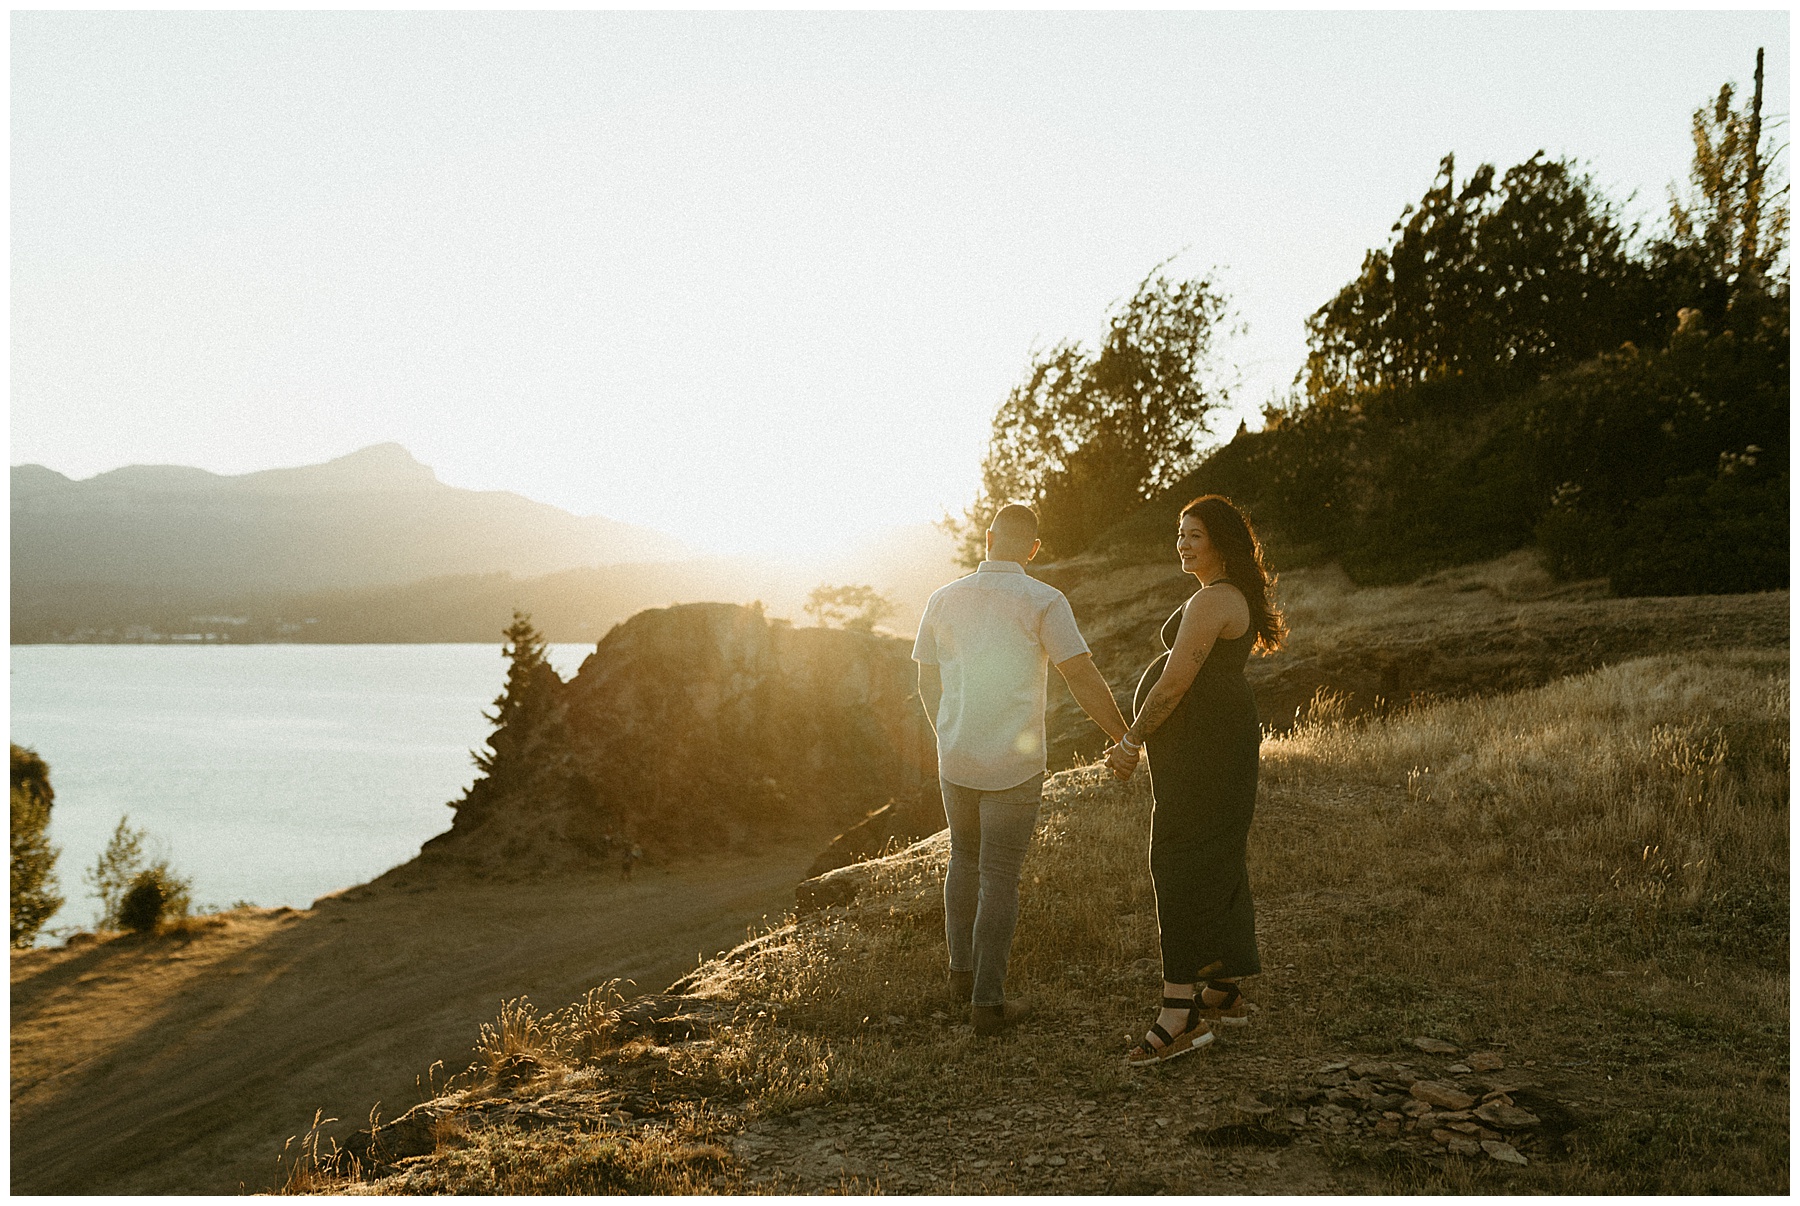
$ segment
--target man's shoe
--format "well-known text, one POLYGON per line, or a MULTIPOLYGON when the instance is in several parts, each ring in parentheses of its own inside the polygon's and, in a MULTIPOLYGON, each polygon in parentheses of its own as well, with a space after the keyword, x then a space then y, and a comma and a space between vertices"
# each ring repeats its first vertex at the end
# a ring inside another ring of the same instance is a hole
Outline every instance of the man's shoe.
POLYGON ((969 1002, 972 996, 974 976, 972 971, 959 971, 951 968, 948 974, 949 993, 953 1002, 959 1005, 969 1002))
POLYGON ((976 1034, 982 1036, 995 1036, 1013 1027, 1031 1014, 1031 1006, 1023 1000, 1010 1000, 999 1006, 985 1006, 971 1005, 971 1022, 976 1034))

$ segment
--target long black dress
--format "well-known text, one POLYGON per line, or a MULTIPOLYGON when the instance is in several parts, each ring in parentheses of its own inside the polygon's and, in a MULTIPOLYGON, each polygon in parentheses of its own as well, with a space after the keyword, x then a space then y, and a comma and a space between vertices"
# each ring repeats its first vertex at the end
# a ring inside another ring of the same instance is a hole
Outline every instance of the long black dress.
MULTIPOLYGON (((1246 844, 1255 803, 1261 733, 1254 697, 1242 671, 1257 636, 1253 627, 1238 639, 1217 639, 1180 703, 1147 740, 1154 806, 1150 852, 1165 981, 1181 985, 1208 978, 1235 978, 1261 972, 1246 861, 1246 844)), ((1134 715, 1139 712, 1167 662, 1183 613, 1179 607, 1160 630, 1164 651, 1143 673, 1136 691, 1134 715)))

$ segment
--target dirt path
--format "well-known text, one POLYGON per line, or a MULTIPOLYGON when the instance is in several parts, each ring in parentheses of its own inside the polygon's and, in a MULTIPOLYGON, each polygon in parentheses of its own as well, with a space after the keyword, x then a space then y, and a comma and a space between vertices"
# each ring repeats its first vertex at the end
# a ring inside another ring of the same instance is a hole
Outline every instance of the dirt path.
POLYGON ((17 1193, 225 1193, 269 1187, 284 1139, 307 1130, 314 1109, 361 1126, 375 1101, 390 1118, 425 1096, 414 1082, 436 1060, 453 1072, 467 1065, 481 1023, 494 1019, 502 999, 526 994, 543 1009, 558 1008, 602 981, 618 976, 658 990, 697 962, 742 940, 747 926, 785 910, 818 847, 810 841, 754 858, 639 871, 633 883, 608 878, 499 884, 428 882, 411 867, 319 903, 312 910, 230 915, 187 935, 116 939, 73 948, 14 952, 12 959, 12 1192, 17 1193))

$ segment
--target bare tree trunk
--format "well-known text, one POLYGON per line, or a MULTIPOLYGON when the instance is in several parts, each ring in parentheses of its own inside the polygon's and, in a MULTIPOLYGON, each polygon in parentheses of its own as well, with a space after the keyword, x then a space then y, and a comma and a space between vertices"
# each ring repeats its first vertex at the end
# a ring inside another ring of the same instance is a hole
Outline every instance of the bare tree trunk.
POLYGON ((1753 97, 1748 134, 1748 150, 1739 276, 1754 288, 1761 285, 1760 266, 1758 262, 1761 189, 1765 166, 1760 153, 1761 121, 1764 74, 1764 48, 1757 50, 1753 97))

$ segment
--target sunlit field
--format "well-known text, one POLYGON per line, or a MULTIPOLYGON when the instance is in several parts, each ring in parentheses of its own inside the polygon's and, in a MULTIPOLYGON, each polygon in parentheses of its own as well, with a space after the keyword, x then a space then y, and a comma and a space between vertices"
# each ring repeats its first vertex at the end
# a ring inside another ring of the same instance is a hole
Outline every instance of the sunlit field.
POLYGON ((1512 696, 1437 704, 1376 719, 1346 720, 1323 698, 1303 725, 1264 746, 1262 792, 1250 855, 1265 973, 1247 982, 1253 1018, 1188 1060, 1129 1072, 1122 1053, 1152 1017, 1158 983, 1153 903, 1144 854, 1150 801, 1143 775, 1121 787, 1096 767, 1056 775, 1023 882, 1023 910, 1008 988, 1033 1000, 1038 1014, 1011 1040, 976 1039, 942 994, 941 838, 846 873, 863 883, 854 902, 791 919, 730 960, 705 964, 685 986, 695 1024, 648 1031, 603 988, 582 1005, 545 1018, 517 1002, 481 1036, 477 1062, 443 1088, 402 1164, 365 1168, 289 1153, 289 1188, 400 1192, 1244 1192, 1778 1193, 1787 1190, 1788 704, 1785 654, 1760 651, 1641 659, 1512 696), (1318 1104, 1357 1059, 1474 1086, 1503 1081, 1540 1121, 1512 1138, 1524 1163, 1456 1155, 1392 1117, 1318 1104), (1502 1063, 1485 1079, 1413 1042, 1422 1037, 1502 1063), (823 1135, 835 1164, 805 1155, 823 1135), (762 1135, 788 1136, 771 1155, 762 1135))

